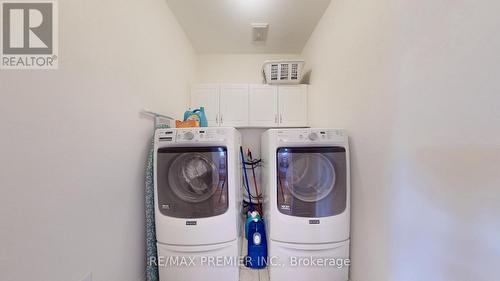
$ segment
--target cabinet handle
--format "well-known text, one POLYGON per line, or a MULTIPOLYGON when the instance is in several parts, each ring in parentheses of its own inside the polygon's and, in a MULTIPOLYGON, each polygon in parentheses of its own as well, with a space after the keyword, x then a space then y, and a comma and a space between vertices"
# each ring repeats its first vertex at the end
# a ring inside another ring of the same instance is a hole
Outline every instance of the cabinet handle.
POLYGON ((275 114, 274 121, 274 123, 278 123, 278 114, 275 114))
POLYGON ((224 115, 220 114, 220 123, 223 124, 223 116, 224 115))
POLYGON ((217 114, 216 117, 216 123, 219 124, 219 114, 217 114))
POLYGON ((283 121, 283 118, 281 113, 280 115, 280 123, 284 122, 283 121))

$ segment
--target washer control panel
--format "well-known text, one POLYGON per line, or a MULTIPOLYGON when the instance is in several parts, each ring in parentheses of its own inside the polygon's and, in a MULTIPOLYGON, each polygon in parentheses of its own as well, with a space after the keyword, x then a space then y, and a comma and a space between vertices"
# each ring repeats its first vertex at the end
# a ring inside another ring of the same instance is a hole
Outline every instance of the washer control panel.
POLYGON ((163 142, 218 142, 226 140, 226 131, 220 129, 214 128, 194 128, 190 129, 172 130, 167 129, 159 131, 157 135, 158 141, 163 142))
POLYGON ((345 138, 344 130, 340 129, 331 129, 327 130, 317 129, 304 129, 302 130, 287 130, 279 131, 277 134, 278 141, 284 143, 295 143, 299 142, 304 143, 314 143, 329 142, 337 140, 341 140, 345 138))

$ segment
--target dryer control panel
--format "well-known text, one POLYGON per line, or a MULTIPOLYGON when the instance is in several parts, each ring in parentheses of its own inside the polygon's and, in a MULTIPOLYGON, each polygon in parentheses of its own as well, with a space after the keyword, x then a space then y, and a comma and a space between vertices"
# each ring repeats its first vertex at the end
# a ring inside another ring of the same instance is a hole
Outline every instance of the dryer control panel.
POLYGON ((305 129, 301 130, 287 130, 279 131, 277 134, 278 141, 282 143, 314 143, 329 142, 341 140, 345 139, 345 134, 343 130, 339 129, 321 130, 323 129, 305 129))
POLYGON ((214 128, 190 128, 188 129, 176 130, 172 130, 166 129, 158 132, 158 140, 161 142, 176 142, 180 143, 189 142, 219 142, 227 140, 226 131, 220 129, 214 128))

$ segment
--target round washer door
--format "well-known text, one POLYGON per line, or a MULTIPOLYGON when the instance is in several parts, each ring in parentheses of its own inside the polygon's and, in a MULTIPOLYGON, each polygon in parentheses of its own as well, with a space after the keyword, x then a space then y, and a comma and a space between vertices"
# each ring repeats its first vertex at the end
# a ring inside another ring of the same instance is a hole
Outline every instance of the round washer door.
POLYGON ((166 216, 180 218, 203 218, 215 216, 222 214, 227 211, 229 206, 228 199, 228 180, 227 147, 216 146, 214 147, 175 147, 161 148, 157 151, 156 174, 156 182, 158 199, 157 203, 161 213, 166 216))
POLYGON ((314 218, 334 216, 345 211, 347 203, 347 166, 346 149, 343 147, 331 146, 333 147, 282 147, 277 149, 277 207, 280 212, 284 214, 293 216, 314 218))
POLYGON ((196 203, 204 201, 210 198, 217 190, 219 182, 219 174, 215 164, 203 154, 197 153, 186 153, 178 156, 173 162, 169 170, 169 179, 172 190, 181 200, 192 203, 196 203))
POLYGON ((323 199, 332 191, 335 184, 335 170, 331 162, 324 155, 317 153, 312 153, 308 154, 301 154, 294 157, 293 158, 290 164, 290 168, 286 171, 290 186, 289 186, 291 194, 296 198, 305 202, 315 202, 323 199))

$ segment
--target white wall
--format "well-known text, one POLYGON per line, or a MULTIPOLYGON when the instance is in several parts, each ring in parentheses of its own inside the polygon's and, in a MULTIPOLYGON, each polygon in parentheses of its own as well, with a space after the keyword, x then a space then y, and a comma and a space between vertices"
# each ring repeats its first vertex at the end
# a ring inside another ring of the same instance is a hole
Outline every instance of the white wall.
POLYGON ((351 135, 352 153, 352 281, 492 280, 500 276, 498 265, 500 258, 500 221, 497 217, 500 213, 500 114, 498 107, 500 103, 500 54, 500 37, 494 35, 500 33, 499 2, 486 0, 477 2, 444 0, 402 1, 358 1, 336 0, 331 5, 302 53, 312 71, 309 90, 310 120, 313 126, 345 127, 351 135))
POLYGON ((196 57, 191 45, 163 0, 135 1, 128 0, 88 1, 59 1, 60 13, 60 69, 55 71, 0 71, 0 127, 2 129, 0 143, 0 280, 19 281, 32 280, 79 281, 89 272, 93 272, 93 281, 133 281, 142 280, 145 267, 144 222, 144 175, 146 156, 152 132, 152 120, 139 116, 139 111, 145 107, 179 117, 187 102, 187 89, 195 73, 196 57))
POLYGON ((400 212, 393 215, 394 225, 392 231, 396 249, 394 255, 397 268, 392 274, 396 280, 494 280, 500 276, 498 264, 500 260, 500 173, 500 64, 500 37, 493 34, 500 34, 500 19, 497 12, 500 8, 499 1, 430 1, 403 1, 398 8, 399 35, 395 52, 397 59, 396 86, 395 90, 398 95, 394 138, 395 150, 393 183, 396 197, 392 207, 400 212))
POLYGON ((301 57, 297 54, 199 54, 198 57, 197 78, 197 82, 202 83, 263 83, 262 68, 263 63, 265 60, 288 59, 296 59, 301 57))

